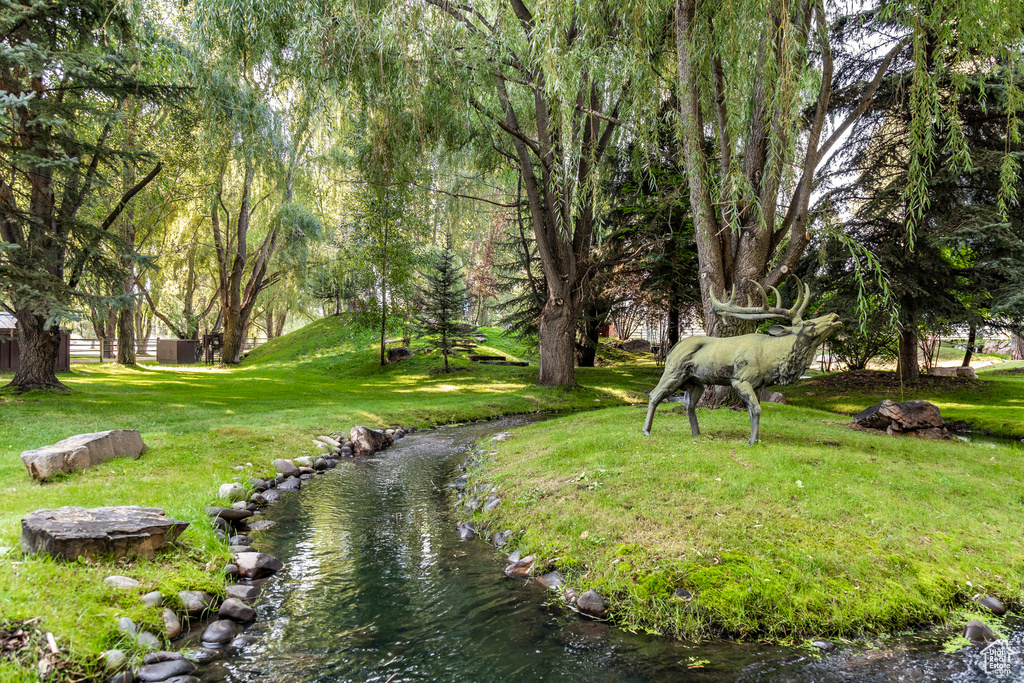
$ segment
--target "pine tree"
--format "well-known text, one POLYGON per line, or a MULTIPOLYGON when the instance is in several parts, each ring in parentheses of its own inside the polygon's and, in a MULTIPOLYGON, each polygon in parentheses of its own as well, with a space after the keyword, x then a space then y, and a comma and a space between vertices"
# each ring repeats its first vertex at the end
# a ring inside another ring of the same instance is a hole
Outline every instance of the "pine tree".
POLYGON ((416 327, 419 337, 440 335, 445 374, 450 372, 449 358, 450 339, 465 332, 469 326, 458 321, 466 310, 467 296, 467 288, 453 250, 451 237, 449 234, 445 247, 429 257, 430 270, 420 273, 426 285, 419 289, 418 303, 420 310, 416 320, 416 327))

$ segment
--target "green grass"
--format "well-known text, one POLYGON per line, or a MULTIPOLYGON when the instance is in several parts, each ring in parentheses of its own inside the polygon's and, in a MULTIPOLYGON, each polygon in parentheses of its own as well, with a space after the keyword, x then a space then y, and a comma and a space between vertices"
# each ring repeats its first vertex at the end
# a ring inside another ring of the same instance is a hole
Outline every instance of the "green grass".
POLYGON ((975 430, 995 435, 1024 439, 1024 361, 987 366, 977 370, 979 378, 977 382, 938 377, 923 377, 917 382, 900 384, 894 375, 883 383, 870 380, 881 375, 837 373, 779 388, 786 396, 790 404, 852 415, 886 398, 897 401, 908 400, 926 400, 936 404, 947 422, 966 422, 975 430))
MULTIPOLYGON (((160 612, 142 607, 140 597, 147 590, 160 589, 167 597, 186 587, 222 591, 222 571, 228 557, 203 513, 222 482, 270 472, 273 458, 314 454, 311 436, 347 430, 354 425, 426 425, 538 410, 576 410, 645 399, 639 392, 655 384, 658 372, 652 361, 633 356, 631 365, 578 370, 579 390, 554 390, 535 387, 537 367, 479 366, 454 358, 458 372, 435 375, 441 357, 417 357, 381 368, 378 364, 375 333, 352 325, 345 316, 320 320, 297 332, 272 341, 252 352, 240 368, 79 366, 61 378, 72 390, 70 394, 0 392, 0 546, 12 548, 0 557, 0 620, 42 617, 40 628, 55 633, 58 644, 84 660, 101 650, 125 644, 116 631, 115 616, 124 614, 156 629, 160 612), (162 507, 169 515, 192 522, 178 545, 151 561, 98 561, 72 565, 23 555, 18 551, 21 518, 33 510, 68 505, 91 506, 133 504, 162 507), (150 449, 140 460, 119 459, 41 486, 28 478, 19 456, 22 450, 56 442, 73 434, 115 428, 138 428, 150 449), (146 590, 124 593, 102 587, 102 578, 118 572, 144 581, 146 590)), ((519 343, 489 329, 486 349, 531 360, 519 343)), ((0 662, 0 680, 15 680, 25 672, 0 662)), ((414 341, 413 348, 422 348, 427 341, 414 341)))
POLYGON ((514 543, 526 554, 538 554, 540 568, 557 567, 579 591, 594 588, 613 599, 613 618, 625 627, 692 638, 715 636, 780 639, 889 633, 953 619, 975 594, 993 594, 1012 605, 1021 605, 1024 571, 1024 501, 1019 484, 1024 471, 1019 455, 1007 448, 890 437, 851 430, 845 417, 793 405, 765 405, 762 421, 762 444, 747 447, 747 414, 728 410, 698 411, 704 436, 692 438, 682 407, 663 404, 649 439, 642 436, 643 407, 622 407, 570 416, 517 430, 513 439, 500 444, 476 481, 496 484, 504 501, 484 518, 492 529, 524 530, 514 543), (675 588, 687 588, 696 598, 686 603, 672 597, 675 588))

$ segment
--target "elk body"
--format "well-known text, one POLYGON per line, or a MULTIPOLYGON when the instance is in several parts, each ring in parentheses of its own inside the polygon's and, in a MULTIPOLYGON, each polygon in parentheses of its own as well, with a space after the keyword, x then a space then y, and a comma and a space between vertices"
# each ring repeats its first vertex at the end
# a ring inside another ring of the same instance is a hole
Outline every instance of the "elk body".
POLYGON ((792 309, 780 309, 781 296, 775 288, 776 306, 769 306, 767 293, 761 287, 762 306, 735 306, 735 287, 728 302, 720 302, 711 294, 714 309, 719 315, 751 320, 783 318, 791 322, 790 326, 773 326, 766 334, 751 334, 723 338, 695 336, 682 340, 669 353, 661 380, 651 394, 643 433, 649 436, 656 408, 664 399, 682 389, 684 393, 684 402, 693 436, 700 435, 695 410, 698 401, 707 385, 731 386, 747 406, 751 423, 749 444, 757 443, 761 410, 758 397, 762 387, 788 384, 799 378, 810 364, 818 347, 835 331, 843 325, 835 313, 804 321, 802 317, 810 300, 809 288, 797 279, 799 295, 792 309))

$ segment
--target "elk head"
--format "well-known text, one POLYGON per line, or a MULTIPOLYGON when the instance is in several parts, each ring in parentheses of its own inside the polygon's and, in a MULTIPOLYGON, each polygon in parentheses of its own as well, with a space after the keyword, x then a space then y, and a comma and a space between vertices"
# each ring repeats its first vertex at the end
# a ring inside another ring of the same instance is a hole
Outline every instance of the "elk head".
POLYGON ((839 316, 833 313, 804 321, 803 316, 810 302, 810 288, 794 275, 798 288, 797 298, 792 308, 786 309, 781 307, 782 295, 775 287, 769 287, 775 296, 775 306, 770 305, 768 293, 758 282, 752 281, 761 295, 761 304, 756 306, 748 295, 747 306, 739 306, 735 304, 736 293, 734 285, 729 300, 723 302, 716 300, 713 289, 709 292, 713 305, 713 310, 723 317, 731 317, 748 320, 761 320, 781 318, 791 321, 789 326, 777 325, 769 328, 768 335, 775 337, 794 335, 814 343, 815 347, 826 339, 835 331, 842 327, 839 316))

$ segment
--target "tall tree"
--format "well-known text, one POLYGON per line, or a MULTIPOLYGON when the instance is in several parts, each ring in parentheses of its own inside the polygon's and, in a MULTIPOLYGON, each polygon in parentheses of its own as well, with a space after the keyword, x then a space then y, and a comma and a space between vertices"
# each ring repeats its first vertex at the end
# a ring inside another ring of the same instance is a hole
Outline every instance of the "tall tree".
POLYGON ((467 302, 465 278, 456 261, 451 235, 446 236, 446 245, 428 258, 428 269, 420 273, 424 283, 419 289, 417 299, 418 313, 416 319, 416 326, 419 336, 440 336, 440 345, 444 360, 444 373, 450 373, 449 354, 451 346, 450 340, 469 326, 461 321, 465 314, 467 302))
POLYGON ((11 386, 21 391, 43 388, 65 389, 54 373, 59 344, 59 324, 90 303, 110 304, 109 297, 89 294, 82 284, 87 280, 111 283, 125 277, 124 259, 134 251, 112 228, 133 198, 160 172, 161 166, 113 143, 125 100, 158 101, 168 92, 138 79, 139 66, 145 59, 123 5, 107 0, 87 0, 73 4, 48 0, 28 5, 7 4, 0 7, 0 87, 6 94, 0 103, 0 157, 4 166, 0 179, 0 283, 7 308, 17 317, 21 358, 11 386), (144 163, 151 164, 107 206, 98 205, 98 190, 120 180, 126 165, 132 168, 144 163))

